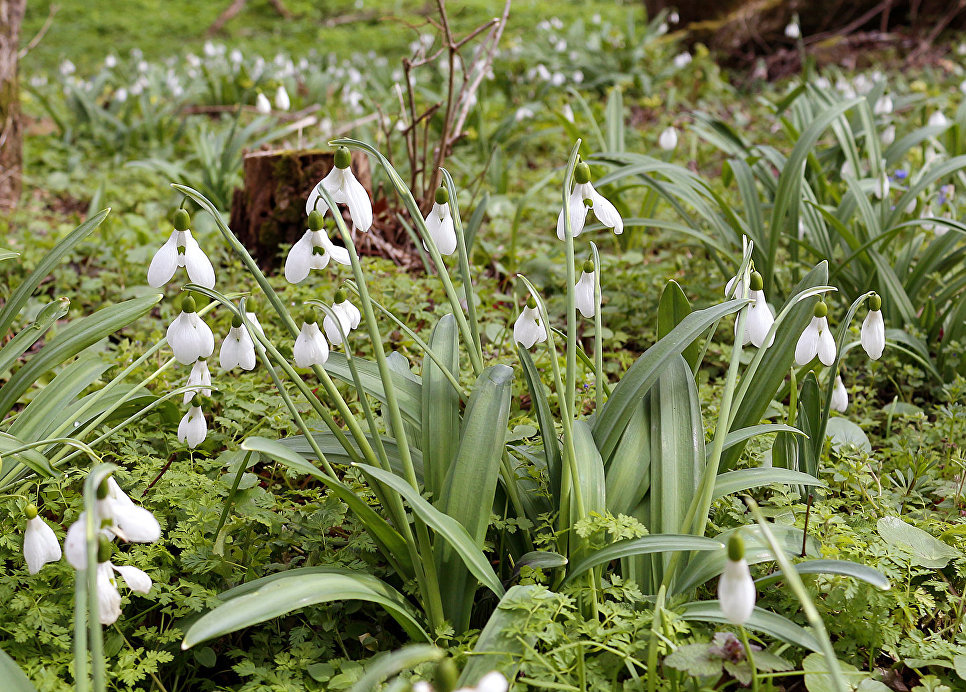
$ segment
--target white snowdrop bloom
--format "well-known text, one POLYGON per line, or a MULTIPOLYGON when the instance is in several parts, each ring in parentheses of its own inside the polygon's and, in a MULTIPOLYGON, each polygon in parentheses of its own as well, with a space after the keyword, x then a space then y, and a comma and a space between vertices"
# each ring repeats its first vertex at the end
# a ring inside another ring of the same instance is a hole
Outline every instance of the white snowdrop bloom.
POLYGON ((876 198, 880 200, 887 198, 890 190, 890 183, 888 175, 884 171, 881 172, 876 181, 876 185, 874 191, 876 198))
POLYGON ((125 87, 121 87, 115 92, 114 97, 115 101, 119 103, 124 103, 128 98, 128 91, 125 87))
POLYGON ((575 84, 581 84, 584 80, 584 73, 578 69, 572 74, 572 79, 575 84))
POLYGON ((552 86, 562 86, 566 81, 566 76, 561 72, 554 72, 551 77, 550 82, 552 86))
POLYGON ((588 259, 583 265, 581 275, 575 286, 575 303, 576 307, 584 317, 590 319, 596 315, 597 305, 595 298, 595 270, 593 261, 588 259))
POLYGON ((149 285, 156 288, 162 287, 172 279, 178 267, 184 267, 191 281, 207 288, 214 288, 215 276, 212 264, 189 230, 190 216, 184 209, 180 209, 175 214, 174 223, 175 229, 167 241, 155 254, 148 268, 147 279, 149 285))
POLYGON ((325 334, 332 346, 339 346, 343 340, 343 335, 348 336, 350 331, 357 328, 361 321, 361 312, 348 299, 344 291, 341 289, 336 292, 332 310, 339 322, 337 326, 334 320, 327 313, 323 320, 323 327, 325 334), (341 334, 338 330, 341 325, 341 334))
MULTIPOLYGON (((453 692, 508 692, 509 684, 505 677, 499 671, 491 671, 483 676, 478 682, 475 687, 461 687, 453 692)), ((414 692, 416 691, 414 686, 414 692)))
POLYGON ((530 108, 526 106, 518 108, 514 115, 515 122, 521 122, 524 120, 531 118, 535 115, 534 111, 530 108))
POLYGON ((940 158, 940 154, 936 149, 931 146, 926 148, 924 155, 924 162, 927 166, 940 158))
POLYGON ((829 79, 823 76, 819 76, 814 80, 814 84, 817 89, 822 90, 827 90, 832 88, 832 85, 829 79))
POLYGON ((96 584, 99 622, 103 625, 110 625, 117 621, 121 613, 121 596, 118 590, 111 562, 101 562, 97 568, 96 584))
POLYGON ((795 353, 795 361, 798 366, 804 366, 813 360, 817 354, 822 363, 829 367, 834 363, 836 352, 836 345, 827 321, 827 306, 823 301, 816 304, 811 322, 804 330, 797 343, 795 353))
POLYGON ((934 111, 930 116, 927 124, 930 126, 945 126, 949 124, 949 121, 941 111, 934 111))
POLYGON ((299 368, 307 368, 316 365, 322 366, 327 360, 329 353, 329 348, 325 338, 316 322, 303 322, 300 332, 296 340, 293 350, 294 361, 299 368))
POLYGON ((882 130, 880 137, 881 143, 885 146, 890 146, 895 141, 896 135, 896 126, 891 124, 882 130))
POLYGON ((794 21, 785 26, 784 30, 785 36, 790 39, 796 39, 800 38, 801 34, 800 26, 794 21))
MULTIPOLYGON (((613 205, 596 191, 591 182, 590 168, 585 162, 577 163, 574 172, 575 185, 568 202, 570 217, 571 233, 573 237, 579 236, 584 227, 588 210, 592 208, 597 219, 605 226, 614 230, 615 234, 621 234, 623 230, 623 222, 619 213, 613 205)), ((557 235, 560 240, 564 240, 566 231, 565 212, 562 208, 558 216, 557 235)))
POLYGON ((884 322, 881 312, 881 298, 875 294, 870 301, 870 310, 863 322, 860 332, 860 341, 865 351, 872 360, 877 360, 881 355, 885 346, 885 333, 884 322))
POLYGON ((451 255, 456 251, 458 243, 449 204, 449 197, 447 188, 441 186, 435 193, 435 202, 433 208, 425 218, 425 224, 429 233, 439 252, 443 255, 451 255))
POLYGON ((677 69, 682 69, 692 62, 692 58, 691 54, 687 51, 683 51, 685 52, 680 53, 673 58, 673 63, 677 69))
POLYGON ((249 323, 251 323, 252 328, 256 331, 263 337, 265 336, 264 330, 255 312, 246 312, 246 317, 249 323))
POLYGON ((680 22, 680 18, 678 12, 673 11, 668 15, 667 20, 669 24, 676 24, 680 22))
POLYGON ((192 405, 179 424, 177 435, 178 441, 187 445, 189 448, 194 449, 206 439, 207 433, 207 424, 202 410, 200 406, 200 398, 196 398, 192 401, 192 405))
POLYGON ((283 84, 276 89, 275 100, 275 106, 277 110, 284 111, 288 111, 292 105, 288 94, 283 84))
POLYGON ((232 325, 220 349, 219 360, 222 369, 229 370, 239 367, 244 370, 251 370, 255 367, 256 357, 253 339, 243 324, 241 317, 236 315, 232 321, 232 325))
POLYGON ((104 66, 109 69, 116 67, 118 61, 116 56, 113 54, 108 54, 105 59, 104 66))
POLYGON ((656 29, 656 35, 660 36, 666 34, 670 28, 666 22, 662 22, 656 29))
POLYGON ((883 95, 877 99, 874 105, 873 111, 875 115, 887 115, 893 113, 894 104, 892 99, 887 95, 883 95))
POLYGON ((200 358, 194 363, 190 372, 186 386, 196 388, 185 392, 183 399, 183 405, 187 405, 197 393, 206 397, 211 395, 211 378, 206 359, 200 358))
POLYGON ((751 288, 750 297, 753 301, 751 305, 746 319, 744 336, 745 344, 752 343, 755 347, 762 348, 770 347, 774 341, 774 336, 767 340, 769 332, 774 324, 774 316, 767 302, 762 286, 762 280, 759 272, 753 272, 751 280, 751 288))
POLYGON ((257 94, 255 106, 257 113, 265 115, 270 114, 272 109, 271 104, 267 96, 264 93, 260 92, 257 94))
POLYGON ((660 148, 665 151, 670 151, 676 148, 678 141, 678 136, 676 128, 672 126, 670 126, 662 131, 659 137, 658 142, 660 148))
POLYGON ((530 298, 515 322, 513 330, 514 340, 525 348, 530 349, 534 344, 546 341, 548 337, 546 329, 541 321, 539 312, 534 299, 530 298))
POLYGON ((28 519, 24 537, 23 549, 25 561, 30 574, 36 574, 46 563, 59 561, 62 556, 61 547, 52 528, 39 516, 36 505, 31 504, 26 507, 26 514, 28 519))
POLYGON ((59 69, 61 74, 66 77, 75 73, 76 71, 76 67, 72 61, 65 59, 60 65, 59 69))
POLYGON ((242 52, 238 49, 233 49, 230 53, 229 58, 232 63, 238 64, 242 62, 243 56, 242 52))
POLYGON ((575 115, 572 108, 568 102, 562 107, 561 112, 564 118, 565 119, 572 124, 575 123, 575 115))
POLYGON ((736 625, 743 625, 753 613, 756 599, 756 591, 747 562, 744 558, 744 549, 743 542, 738 534, 733 534, 729 540, 728 547, 728 559, 719 580, 717 593, 720 607, 728 621, 736 625))
POLYGON ((114 571, 121 575, 128 587, 133 591, 143 594, 148 594, 152 586, 152 581, 148 574, 137 567, 125 565, 114 565, 108 561, 114 571))
POLYGON ((860 94, 867 94, 874 87, 874 81, 864 74, 858 74, 853 80, 853 85, 856 92, 860 94))
POLYGON ((412 684, 412 692, 434 692, 433 688, 428 682, 424 681, 419 681, 412 684))
POLYGON ((169 326, 166 333, 167 339, 176 359, 183 364, 193 364, 200 358, 208 358, 214 350, 214 337, 211 330, 195 311, 195 301, 190 295, 182 300, 182 312, 169 326))
POLYGON ((830 403, 831 409, 843 413, 847 410, 849 401, 848 392, 842 380, 841 376, 836 376, 830 403))
POLYGON ((322 269, 327 266, 330 258, 343 265, 350 265, 351 261, 348 249, 333 244, 322 227, 322 215, 317 211, 313 210, 309 215, 309 226, 302 238, 295 243, 290 250, 285 262, 284 273, 287 281, 294 284, 300 283, 306 279, 312 269, 322 269))
POLYGON ((352 222, 357 229, 364 232, 368 231, 372 224, 372 206, 367 192, 351 171, 351 155, 347 147, 341 147, 335 152, 333 169, 314 187, 307 198, 306 211, 307 215, 316 209, 323 216, 328 209, 318 190, 320 186, 324 187, 336 203, 347 205, 352 222))
POLYGON ((189 53, 185 58, 189 66, 193 68, 198 68, 201 64, 201 60, 198 56, 193 53, 189 53))

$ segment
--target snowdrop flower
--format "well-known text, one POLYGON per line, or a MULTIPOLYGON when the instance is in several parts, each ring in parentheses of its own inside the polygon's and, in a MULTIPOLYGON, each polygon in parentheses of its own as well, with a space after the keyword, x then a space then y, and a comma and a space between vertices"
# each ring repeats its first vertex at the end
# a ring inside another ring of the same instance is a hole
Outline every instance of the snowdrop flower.
POLYGON ((849 403, 848 392, 844 385, 841 376, 836 376, 830 403, 831 409, 843 413, 846 411, 849 403))
POLYGON ((889 178, 884 170, 883 170, 877 178, 874 193, 877 199, 881 200, 888 197, 890 189, 890 183, 889 178))
POLYGON ((106 560, 98 564, 96 577, 99 616, 99 620, 102 625, 112 625, 121 615, 121 598, 114 573, 120 574, 129 588, 133 591, 144 594, 150 591, 152 584, 150 577, 143 571, 133 566, 116 566, 106 560))
POLYGON ((266 115, 271 113, 271 104, 265 93, 259 92, 256 98, 256 103, 255 105, 256 111, 260 114, 266 115))
POLYGON ((256 313, 248 311, 250 312, 246 312, 246 317, 248 321, 251 325, 254 330, 258 332, 261 336, 265 337, 264 330, 257 317, 256 313))
POLYGON ((840 169, 840 176, 843 180, 847 177, 855 177, 855 171, 852 165, 850 160, 846 159, 843 163, 840 169))
POLYGON ((242 52, 238 49, 234 49, 229 53, 229 58, 231 62, 237 64, 242 62, 243 58, 242 52))
POLYGON ((284 273, 287 281, 296 284, 306 279, 312 269, 323 269, 328 263, 330 258, 343 265, 351 265, 350 255, 346 248, 338 246, 331 242, 322 225, 322 214, 314 209, 309 215, 309 226, 302 238, 295 243, 290 250, 285 262, 284 273))
POLYGON ((149 266, 147 275, 148 285, 159 289, 171 280, 178 267, 185 267, 191 281, 207 288, 214 288, 215 278, 213 266, 189 230, 190 216, 186 210, 180 208, 174 215, 174 230, 168 240, 155 254, 149 266))
POLYGON ((194 298, 189 295, 182 300, 182 311, 167 329, 167 339, 176 359, 183 364, 193 364, 200 358, 207 358, 212 354, 214 347, 214 339, 212 331, 197 314, 194 298))
POLYGON ((872 360, 878 360, 885 348, 885 335, 884 322, 881 312, 881 297, 874 293, 870 299, 870 310, 863 322, 860 332, 860 341, 865 351, 872 360))
POLYGON ((288 111, 291 106, 290 98, 283 84, 276 89, 275 100, 275 108, 281 111, 288 111))
POLYGON ((76 67, 73 62, 66 58, 60 65, 59 69, 61 74, 66 77, 75 73, 76 71, 76 67))
POLYGON ((677 69, 682 69, 692 62, 692 58, 691 54, 687 50, 673 57, 673 63, 677 69))
POLYGON ((567 121, 571 123, 575 123, 575 115, 572 108, 569 103, 565 103, 561 111, 563 116, 567 121))
POLYGON ((302 325, 300 332, 296 340, 293 350, 294 359, 297 366, 301 368, 307 368, 317 365, 322 366, 326 361, 329 354, 328 344, 318 325, 315 321, 310 322, 306 321, 302 325))
POLYGON ((319 213, 324 215, 328 207, 319 192, 320 185, 331 195, 335 203, 347 205, 352 222, 357 229, 367 233, 372 224, 372 206, 367 192, 351 172, 351 155, 347 147, 341 147, 335 152, 333 169, 310 192, 306 205, 306 214, 318 208, 319 213))
POLYGON ((197 395, 192 399, 191 406, 179 424, 177 435, 178 441, 187 445, 190 449, 194 449, 206 439, 207 433, 207 424, 201 406, 201 398, 197 395))
POLYGON ((887 115, 892 113, 894 107, 893 100, 887 95, 883 95, 877 99, 874 105, 873 111, 875 115, 887 115))
POLYGON ((784 30, 785 36, 790 39, 794 40, 800 38, 801 34, 800 26, 794 21, 785 26, 784 30))
POLYGON ((927 124, 930 126, 945 126, 949 124, 949 121, 941 111, 934 111, 930 116, 927 124))
POLYGON ((672 126, 670 126, 662 131, 659 137, 658 143, 660 148, 665 151, 670 151, 676 148, 678 141, 678 137, 676 129, 672 126))
POLYGON ((895 140, 896 136, 896 130, 895 125, 890 124, 881 132, 880 137, 881 142, 884 146, 888 146, 892 144, 895 140))
POLYGON ((30 574, 36 574, 46 563, 59 561, 62 556, 61 548, 53 530, 38 514, 36 505, 30 504, 26 507, 27 525, 25 532, 23 547, 24 557, 30 574))
MULTIPOLYGON (((618 212, 614 206, 596 191, 591 182, 590 168, 585 162, 579 162, 574 170, 575 186, 570 196, 568 204, 571 228, 571 233, 573 237, 579 236, 584 227, 588 209, 592 208, 597 219, 605 226, 613 229, 615 233, 619 235, 623 232, 623 222, 618 212)), ((561 209, 558 217, 557 230, 557 235, 560 240, 565 240, 565 210, 561 209)))
POLYGON ((577 308, 584 317, 590 319, 594 317, 597 308, 597 304, 595 298, 595 269, 593 261, 589 259, 584 262, 581 275, 575 286, 575 303, 577 308))
POLYGON ((750 343, 759 348, 766 348, 772 345, 774 341, 774 335, 766 344, 766 339, 771 328, 774 323, 774 317, 767 303, 763 289, 763 279, 758 271, 751 273, 749 297, 753 300, 746 319, 744 337, 744 345, 750 343))
POLYGON ((211 395, 211 378, 206 359, 199 358, 194 364, 190 372, 186 386, 196 388, 185 392, 183 399, 183 405, 187 405, 193 398, 197 394, 207 397, 211 395))
POLYGON ((117 64, 117 57, 113 54, 108 54, 104 61, 104 66, 109 69, 114 68, 117 64))
POLYGON ((811 362, 816 355, 823 364, 829 367, 834 363, 836 352, 836 345, 827 321, 827 313, 828 309, 826 303, 821 301, 816 304, 810 324, 806 327, 797 343, 795 353, 795 361, 798 366, 804 366, 811 362))
POLYGON ((128 98, 128 91, 125 87, 121 87, 115 92, 114 97, 115 101, 119 103, 124 103, 128 98))
POLYGON ((425 223, 428 231, 439 252, 443 255, 451 255, 457 250, 457 239, 449 204, 449 195, 446 187, 442 186, 436 190, 434 207, 425 218, 425 223))
POLYGON ((719 578, 718 589, 718 597, 720 608, 730 623, 737 625, 743 625, 754 611, 756 596, 755 588, 748 565, 744 557, 744 545, 740 536, 736 533, 731 536, 728 543, 728 559, 723 572, 719 578))
POLYGON ((677 11, 673 11, 668 15, 667 20, 669 24, 675 24, 679 23, 680 19, 679 15, 677 11))
POLYGON ((530 349, 534 344, 546 341, 548 337, 547 332, 541 321, 539 311, 535 300, 531 296, 515 322, 513 330, 514 340, 525 348, 530 349))
POLYGON ((230 330, 221 347, 219 360, 221 368, 225 370, 231 370, 237 366, 245 370, 252 370, 255 366, 256 359, 254 343, 252 337, 246 329, 240 316, 234 315, 230 330))
POLYGON ((335 294, 332 310, 338 319, 338 326, 328 314, 323 318, 323 326, 325 334, 332 346, 339 346, 343 340, 343 335, 348 336, 350 330, 357 328, 361 321, 361 312, 348 299, 344 290, 340 289, 335 294), (341 334, 339 329, 341 325, 341 334))

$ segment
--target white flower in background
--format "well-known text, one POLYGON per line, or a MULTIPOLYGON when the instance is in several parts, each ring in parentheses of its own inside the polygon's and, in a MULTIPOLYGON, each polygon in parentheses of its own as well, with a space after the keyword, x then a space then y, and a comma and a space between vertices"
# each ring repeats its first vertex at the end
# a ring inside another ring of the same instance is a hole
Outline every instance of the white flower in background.
POLYGON ((117 57, 113 54, 108 54, 105 59, 104 66, 109 69, 113 69, 118 63, 117 57))
POLYGON ((28 521, 24 536, 23 550, 26 563, 30 574, 36 574, 46 563, 59 561, 62 556, 61 548, 53 530, 38 514, 38 508, 30 503, 26 508, 25 512, 28 521))
POLYGON ((60 65, 59 69, 61 74, 66 77, 75 73, 76 71, 76 67, 72 61, 65 59, 60 65))
POLYGON ((947 126, 949 123, 948 119, 945 116, 941 111, 935 111, 929 116, 927 125, 932 126, 947 126))
POLYGON ((720 607, 728 621, 736 625, 743 625, 753 613, 756 599, 756 591, 747 562, 744 558, 744 543, 737 533, 731 536, 728 543, 728 559, 719 580, 717 593, 720 607))
POLYGON ((753 301, 749 309, 745 325, 744 344, 750 343, 759 348, 766 348, 772 345, 774 341, 774 336, 766 342, 770 329, 774 323, 774 316, 767 302, 763 289, 763 279, 757 271, 751 273, 750 286, 750 297, 753 301))
POLYGON ((121 597, 117 587, 114 571, 121 575, 130 590, 147 595, 152 585, 150 577, 140 569, 132 566, 115 566, 109 560, 98 563, 96 580, 97 586, 99 620, 102 625, 110 625, 117 621, 121 613, 121 597))
POLYGON ((351 155, 347 147, 339 147, 334 156, 334 167, 311 191, 306 202, 306 214, 317 209, 323 216, 328 209, 319 192, 320 185, 330 194, 336 204, 347 204, 352 222, 358 230, 365 232, 371 228, 373 215, 371 202, 365 189, 354 176, 350 167, 351 155))
POLYGON ((811 322, 805 329, 796 345, 795 356, 795 361, 798 366, 804 366, 811 362, 817 355, 822 363, 829 367, 834 363, 836 352, 836 346, 827 321, 827 304, 821 301, 816 304, 811 322))
POLYGON ((595 269, 593 261, 589 259, 584 262, 581 275, 575 286, 575 303, 576 307, 584 317, 590 319, 595 316, 597 308, 597 303, 595 299, 595 269))
POLYGON ((850 160, 846 159, 843 163, 840 169, 840 177, 844 179, 847 177, 855 177, 855 171, 852 165, 850 160))
POLYGON ((275 106, 277 110, 284 111, 288 111, 292 105, 288 94, 283 84, 276 89, 275 100, 275 106))
POLYGON ((678 12, 672 11, 667 18, 667 22, 670 24, 675 24, 679 23, 680 19, 678 12))
POLYGON ((125 87, 121 87, 115 92, 114 97, 115 101, 119 103, 124 103, 128 98, 128 91, 125 87))
POLYGON ((533 110, 526 106, 522 106, 515 111, 514 118, 515 122, 521 122, 528 119, 532 118, 535 114, 533 110))
POLYGON ((306 279, 312 269, 322 269, 327 266, 330 259, 344 265, 351 265, 350 254, 346 248, 338 246, 331 242, 322 225, 322 214, 314 209, 309 215, 309 227, 303 236, 291 248, 285 262, 284 273, 287 281, 296 284, 306 279))
POLYGON ((328 339, 332 346, 339 346, 343 340, 343 335, 348 336, 350 331, 357 328, 361 321, 361 312, 348 299, 344 290, 339 289, 335 295, 332 311, 338 319, 338 325, 327 313, 323 320, 323 328, 328 339), (341 334, 339 328, 341 326, 341 334))
MULTIPOLYGON (((621 234, 623 230, 623 222, 618 212, 614 206, 596 191, 591 182, 591 175, 589 166, 583 162, 579 162, 574 169, 575 184, 568 203, 570 217, 571 233, 573 237, 579 236, 584 227, 588 209, 592 208, 597 219, 605 226, 614 230, 615 234, 621 234)), ((557 235, 560 240, 565 240, 565 210, 561 209, 558 217, 557 230, 557 235)))
POLYGON ((258 332, 261 336, 265 337, 264 330, 257 317, 256 313, 248 311, 250 312, 246 312, 246 317, 248 321, 251 325, 254 330, 258 332))
POLYGON ((195 311, 195 300, 189 295, 182 299, 182 311, 169 326, 166 334, 168 342, 177 360, 183 364, 193 364, 200 358, 208 358, 214 350, 214 338, 211 330, 195 311))
POLYGON ((874 105, 873 111, 875 115, 887 115, 892 113, 894 108, 893 100, 887 95, 883 95, 877 99, 874 105))
POLYGON ((682 69, 692 62, 692 58, 691 54, 687 50, 673 57, 673 63, 677 69, 682 69))
POLYGON ((238 49, 234 49, 229 53, 229 58, 232 63, 237 64, 241 63, 243 59, 243 53, 238 49))
POLYGON ((185 267, 189 278, 193 282, 210 289, 215 286, 215 276, 213 266, 189 231, 190 217, 186 210, 180 208, 176 213, 174 219, 175 228, 168 240, 155 254, 148 268, 147 277, 148 285, 159 289, 171 280, 178 267, 185 267))
POLYGON ((564 119, 571 123, 575 123, 575 115, 572 108, 569 103, 565 103, 561 110, 564 119))
POLYGON ((849 401, 848 392, 842 380, 841 376, 836 376, 830 403, 831 409, 843 413, 847 410, 849 401))
POLYGON ((317 365, 321 366, 327 361, 329 353, 328 344, 317 323, 313 322, 303 322, 300 332, 296 340, 293 350, 294 361, 299 368, 307 368, 317 365))
POLYGON ((823 91, 831 89, 832 85, 829 79, 823 76, 819 76, 814 80, 814 84, 816 88, 823 91))
POLYGON ((256 359, 255 348, 252 337, 246 329, 240 316, 234 315, 232 325, 221 347, 219 360, 221 368, 225 370, 231 370, 237 366, 246 371, 255 368, 256 359))
POLYGON ((876 185, 874 191, 876 198, 880 200, 887 198, 889 196, 890 186, 890 181, 888 176, 884 170, 879 175, 876 181, 876 185))
POLYGON ((539 311, 535 300, 531 296, 514 324, 513 333, 514 339, 517 343, 528 349, 532 348, 534 344, 546 341, 548 337, 547 332, 541 321, 539 311))
POLYGON ((271 104, 267 96, 264 93, 260 92, 257 94, 255 107, 257 112, 260 114, 266 115, 271 113, 271 104))
POLYGON ((208 429, 204 414, 200 405, 202 400, 197 395, 192 401, 189 410, 184 416, 179 424, 177 435, 178 441, 187 445, 190 449, 194 449, 206 439, 208 429))
POLYGON ((662 131, 659 137, 658 142, 660 148, 665 151, 670 151, 676 148, 678 141, 678 136, 676 128, 672 126, 670 126, 662 131))
POLYGON ((880 137, 881 143, 885 146, 890 146, 895 141, 896 135, 896 126, 891 124, 882 130, 880 137))
POLYGON ((429 233, 439 252, 443 255, 451 255, 456 251, 458 243, 449 204, 449 195, 446 187, 442 186, 435 192, 435 200, 433 208, 425 218, 425 224, 429 233))
POLYGON ((872 360, 877 360, 881 355, 885 346, 885 333, 884 322, 881 312, 881 297, 876 294, 870 297, 870 309, 863 322, 860 332, 860 341, 865 351, 872 360))
POLYGON ((784 32, 786 37, 794 40, 800 38, 801 34, 800 27, 797 22, 793 21, 785 26, 784 32))
POLYGON ((200 358, 194 363, 190 372, 186 386, 196 388, 185 392, 183 399, 183 405, 187 405, 193 398, 197 394, 207 397, 211 395, 211 378, 206 359, 200 358))

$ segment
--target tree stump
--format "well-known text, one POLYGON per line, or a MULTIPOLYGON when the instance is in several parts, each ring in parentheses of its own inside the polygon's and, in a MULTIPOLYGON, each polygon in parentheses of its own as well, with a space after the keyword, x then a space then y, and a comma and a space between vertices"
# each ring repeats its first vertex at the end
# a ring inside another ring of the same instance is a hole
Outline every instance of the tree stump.
MULTIPOLYGON (((307 227, 305 201, 314 185, 321 181, 334 165, 334 156, 331 151, 309 150, 287 150, 283 151, 257 151, 246 154, 243 161, 244 187, 234 191, 231 208, 230 226, 262 268, 268 270, 276 267, 285 260, 280 251, 283 244, 291 245, 302 237, 307 227)), ((354 174, 371 195, 371 175, 367 157, 360 152, 353 152, 351 167, 354 174)), ((333 237, 335 243, 342 244, 337 237, 333 237)))
POLYGON ((0 0, 0 209, 12 209, 17 204, 21 191, 22 148, 22 122, 18 84, 19 33, 25 9, 25 0, 0 0))

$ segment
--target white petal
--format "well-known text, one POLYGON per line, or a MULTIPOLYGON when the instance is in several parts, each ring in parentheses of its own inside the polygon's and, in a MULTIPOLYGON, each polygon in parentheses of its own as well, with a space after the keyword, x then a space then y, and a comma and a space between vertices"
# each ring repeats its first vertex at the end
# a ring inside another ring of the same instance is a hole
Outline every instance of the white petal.
POLYGON ((291 105, 289 96, 284 86, 280 85, 276 91, 275 100, 275 105, 278 110, 284 111, 288 111, 291 105))
POLYGON ((201 408, 197 406, 192 406, 182 419, 179 425, 177 437, 179 441, 186 444, 190 448, 195 448, 205 440, 207 433, 207 424, 201 408))
POLYGON ((244 370, 252 370, 255 365, 255 350, 253 340, 244 326, 230 328, 229 333, 222 345, 220 352, 220 364, 223 369, 230 370, 236 367, 240 367, 244 370))
POLYGON ((500 673, 496 671, 491 671, 482 677, 477 684, 476 688, 476 692, 507 692, 508 688, 508 683, 505 677, 500 673))
POLYGON ((174 231, 169 238, 155 254, 148 268, 147 279, 149 285, 155 288, 160 288, 170 281, 179 265, 178 231, 174 231))
MULTIPOLYGON (((584 203, 584 196, 580 193, 584 190, 582 185, 577 185, 570 196, 568 205, 570 212, 571 232, 574 237, 578 236, 582 231, 585 223, 587 212, 587 208, 584 203)), ((557 229, 557 235, 559 240, 565 240, 565 213, 562 208, 558 216, 557 229)))
POLYGON ((823 325, 820 329, 821 331, 818 346, 818 353, 819 359, 825 366, 830 367, 833 365, 836 355, 836 345, 834 339, 828 326, 827 318, 821 318, 823 325))
POLYGON ((347 334, 349 330, 345 329, 340 333, 339 328, 342 322, 341 317, 338 324, 327 313, 324 318, 322 327, 329 342, 332 346, 338 346, 342 344, 343 340, 343 334, 347 334))
POLYGON ((756 597, 755 587, 746 561, 742 559, 738 561, 728 560, 719 579, 718 588, 718 597, 721 610, 731 624, 743 625, 751 615, 754 609, 756 597))
POLYGON ((113 574, 113 568, 110 561, 98 564, 96 577, 99 620, 102 625, 114 624, 121 614, 121 596, 117 589, 113 574))
POLYGON ((322 366, 326 361, 329 353, 328 345, 317 323, 303 323, 300 333, 296 340, 293 350, 294 361, 298 367, 306 368, 316 365, 322 366))
POLYGON ((326 213, 329 207, 319 193, 319 188, 322 184, 322 180, 313 187, 308 196, 305 209, 307 215, 313 211, 318 211, 322 216, 326 213))
POLYGON ((849 401, 848 392, 842 381, 841 376, 837 376, 833 388, 830 405, 833 410, 844 413, 847 409, 849 401))
POLYGON ((345 169, 344 186, 345 202, 348 206, 351 219, 358 230, 366 232, 371 228, 373 219, 372 205, 367 192, 360 182, 355 178, 350 169, 345 169))
POLYGON ((453 219, 449 211, 448 205, 435 204, 425 220, 427 229, 439 252, 443 255, 451 255, 457 250, 457 238, 455 232, 453 219), (439 213, 438 209, 444 209, 443 213, 439 213))
POLYGON ((526 348, 532 348, 534 344, 544 342, 547 338, 547 334, 545 329, 539 321, 539 312, 537 308, 524 307, 524 308, 514 325, 514 340, 526 348))
POLYGON ((767 304, 763 290, 753 291, 751 297, 755 300, 749 311, 746 326, 746 333, 752 344, 759 348, 771 346, 774 341, 774 336, 765 344, 769 331, 774 323, 774 318, 767 304))
POLYGON ((862 325, 860 335, 860 340, 863 347, 871 359, 877 360, 881 355, 885 346, 884 321, 880 310, 872 310, 867 315, 862 325))
POLYGON ((86 511, 81 513, 77 520, 69 527, 64 542, 64 554, 68 562, 76 569, 86 569, 87 560, 85 534, 86 511))
POLYGON ((623 222, 621 216, 612 203, 598 193, 594 189, 592 198, 593 202, 593 210, 596 218, 604 225, 609 228, 613 229, 614 233, 618 235, 623 232, 623 222))
POLYGON ((136 567, 123 565, 122 566, 112 565, 113 569, 121 575, 128 587, 133 591, 143 594, 149 593, 152 585, 152 581, 148 574, 136 567))
POLYGON ((361 312, 356 306, 347 300, 333 306, 333 311, 340 316, 340 322, 344 325, 348 324, 349 329, 356 329, 359 325, 361 321, 361 312))
POLYGON ((805 328, 797 343, 795 353, 795 364, 801 367, 808 364, 816 356, 819 346, 819 317, 813 317, 809 325, 805 328))
POLYGON ((676 148, 678 140, 676 129, 672 126, 667 128, 660 134, 658 143, 660 148, 666 151, 670 151, 676 148))
POLYGON ((30 574, 36 574, 46 563, 60 560, 62 556, 61 548, 53 530, 39 515, 27 521, 27 526, 25 531, 23 548, 25 560, 30 574))
POLYGON ((325 267, 328 261, 328 255, 324 254, 320 256, 313 253, 318 235, 324 236, 324 233, 306 230, 305 234, 291 248, 285 262, 284 273, 287 281, 294 284, 300 283, 307 277, 311 269, 321 269, 325 267))
POLYGON ((351 265, 350 253, 346 248, 333 243, 324 232, 320 232, 320 242, 326 253, 330 255, 335 262, 346 266, 351 265))
POLYGON ((594 317, 596 309, 594 272, 582 272, 580 278, 575 286, 575 290, 574 294, 576 307, 584 317, 590 319, 594 317))
POLYGON ((210 289, 215 287, 215 276, 213 267, 209 259, 189 231, 184 231, 184 262, 190 281, 210 289))
POLYGON ((207 358, 214 350, 214 338, 210 329, 196 313, 182 313, 170 325, 166 334, 168 341, 177 360, 183 364, 192 364, 199 358, 207 358))
POLYGON ((186 386, 193 387, 203 387, 199 389, 193 389, 185 392, 183 399, 183 405, 187 405, 196 394, 200 394, 203 396, 210 396, 211 392, 210 386, 211 382, 210 373, 205 359, 198 359, 193 366, 188 379, 186 386))

